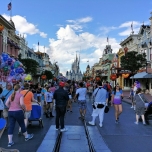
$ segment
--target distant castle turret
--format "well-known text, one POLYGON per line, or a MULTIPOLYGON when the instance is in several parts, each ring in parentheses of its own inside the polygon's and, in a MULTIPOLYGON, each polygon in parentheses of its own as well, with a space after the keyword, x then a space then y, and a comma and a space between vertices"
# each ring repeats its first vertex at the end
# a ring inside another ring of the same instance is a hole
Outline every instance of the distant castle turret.
POLYGON ((80 70, 80 66, 79 68, 80 64, 80 55, 78 60, 77 54, 76 53, 76 58, 72 64, 72 66, 71 70, 66 72, 66 78, 70 80, 74 80, 77 81, 82 80, 82 74, 80 70))

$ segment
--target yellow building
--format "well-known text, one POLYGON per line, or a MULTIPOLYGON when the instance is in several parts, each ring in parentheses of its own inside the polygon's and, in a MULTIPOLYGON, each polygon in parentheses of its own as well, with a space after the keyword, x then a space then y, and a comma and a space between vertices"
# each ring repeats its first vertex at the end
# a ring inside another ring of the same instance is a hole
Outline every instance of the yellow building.
MULTIPOLYGON (((118 67, 121 67, 121 57, 125 55, 125 53, 121 47, 117 53, 118 57, 118 67)), ((117 78, 117 82, 122 88, 123 90, 124 88, 124 79, 121 74, 120 76, 119 74, 118 80, 117 78)))

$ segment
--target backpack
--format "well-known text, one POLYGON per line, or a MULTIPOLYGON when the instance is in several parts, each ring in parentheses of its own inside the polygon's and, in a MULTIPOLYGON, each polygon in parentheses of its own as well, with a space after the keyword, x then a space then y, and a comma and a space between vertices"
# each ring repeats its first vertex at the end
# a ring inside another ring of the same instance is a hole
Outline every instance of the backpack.
POLYGON ((0 110, 4 110, 4 104, 2 100, 0 98, 0 110))

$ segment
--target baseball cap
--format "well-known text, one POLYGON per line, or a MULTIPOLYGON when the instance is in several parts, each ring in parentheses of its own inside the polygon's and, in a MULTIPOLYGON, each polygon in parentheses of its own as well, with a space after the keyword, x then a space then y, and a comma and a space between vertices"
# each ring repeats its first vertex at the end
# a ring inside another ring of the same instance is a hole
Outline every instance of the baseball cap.
POLYGON ((65 85, 65 83, 64 82, 60 82, 59 85, 60 87, 64 87, 65 85))

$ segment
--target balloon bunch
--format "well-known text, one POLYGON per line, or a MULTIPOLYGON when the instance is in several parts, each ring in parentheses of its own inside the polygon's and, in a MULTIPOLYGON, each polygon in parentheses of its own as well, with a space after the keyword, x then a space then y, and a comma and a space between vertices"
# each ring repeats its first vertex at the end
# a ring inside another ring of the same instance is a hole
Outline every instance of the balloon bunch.
POLYGON ((139 81, 135 81, 137 89, 138 88, 140 88, 140 82, 139 81))
POLYGON ((26 75, 25 73, 24 75, 25 69, 24 71, 23 65, 20 61, 16 60, 8 55, 7 53, 2 53, 0 56, 0 81, 3 82, 1 81, 6 82, 10 82, 15 83, 25 79, 26 75))

